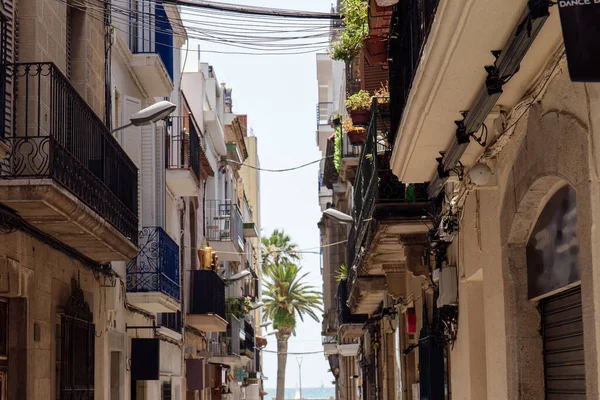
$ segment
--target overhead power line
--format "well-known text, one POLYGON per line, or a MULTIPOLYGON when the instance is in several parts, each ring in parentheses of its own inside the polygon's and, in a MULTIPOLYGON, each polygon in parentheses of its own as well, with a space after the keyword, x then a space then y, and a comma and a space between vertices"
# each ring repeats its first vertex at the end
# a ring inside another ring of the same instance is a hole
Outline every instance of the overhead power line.
POLYGON ((310 352, 282 352, 280 353, 276 351, 272 350, 263 349, 262 352, 272 353, 277 354, 298 355, 304 355, 323 354, 325 350, 310 352))
POLYGON ((292 171, 303 168, 305 167, 322 161, 334 157, 332 156, 328 156, 321 159, 315 160, 308 163, 293 167, 282 169, 268 169, 257 167, 232 160, 226 160, 227 162, 236 164, 260 171, 271 172, 287 172, 292 171))
POLYGON ((252 6, 239 5, 200 0, 165 0, 165 3, 169 3, 184 6, 209 9, 244 14, 293 18, 318 19, 329 19, 338 20, 343 18, 337 13, 332 13, 312 12, 291 10, 267 8, 252 6))

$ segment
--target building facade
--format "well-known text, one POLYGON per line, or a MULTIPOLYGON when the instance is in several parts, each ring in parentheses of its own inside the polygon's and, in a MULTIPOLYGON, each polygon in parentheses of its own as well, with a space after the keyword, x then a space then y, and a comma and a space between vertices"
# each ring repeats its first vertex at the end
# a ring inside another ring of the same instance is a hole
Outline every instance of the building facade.
MULTIPOLYGON (((598 399, 598 383, 596 258, 597 178, 595 143, 598 94, 597 82, 573 82, 573 64, 565 50, 560 6, 542 2, 513 1, 501 3, 435 1, 386 3, 370 1, 369 18, 370 38, 385 38, 387 51, 382 60, 364 56, 370 42, 353 62, 362 65, 358 79, 350 74, 346 82, 348 96, 354 84, 375 93, 368 85, 389 81, 389 97, 374 97, 354 177, 335 164, 328 180, 333 191, 332 206, 353 218, 348 236, 343 230, 334 240, 348 239, 344 262, 348 267, 347 277, 338 288, 339 312, 349 311, 359 338, 357 381, 364 399, 598 399), (349 205, 334 198, 340 182, 351 186, 345 198, 349 205)), ((341 265, 334 247, 323 249, 323 270, 341 265)), ((321 235, 329 244, 334 221, 326 212, 321 223, 321 235)), ((335 288, 328 275, 324 275, 324 299, 331 299, 335 288)), ((337 323, 337 350, 350 324, 337 323)))
POLYGON ((246 119, 226 108, 225 90, 206 69, 201 80, 210 82, 203 93, 213 96, 210 111, 194 101, 195 88, 185 89, 179 50, 187 38, 177 6, 160 2, 85 2, 12 1, 3 3, 1 17, 2 47, 0 65, 2 79, 0 197, 1 208, 0 272, 0 399, 176 399, 205 398, 258 399, 261 391, 260 348, 267 344, 260 334, 259 216, 260 196, 258 174, 247 173, 247 185, 239 172, 246 157, 258 164, 256 137, 248 137, 246 119), (141 126, 128 126, 132 115, 164 99, 176 105, 169 117, 141 126), (235 358, 231 366, 218 357, 235 358), (247 151, 246 141, 253 143, 247 151))

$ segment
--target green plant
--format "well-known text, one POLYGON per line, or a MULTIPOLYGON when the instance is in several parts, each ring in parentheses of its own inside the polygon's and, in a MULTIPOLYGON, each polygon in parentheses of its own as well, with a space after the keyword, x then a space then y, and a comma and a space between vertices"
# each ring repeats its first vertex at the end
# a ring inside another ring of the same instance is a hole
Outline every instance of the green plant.
POLYGON ((349 111, 365 110, 369 110, 371 105, 372 97, 367 90, 360 90, 359 92, 352 95, 347 99, 345 103, 348 110, 349 111))
POLYGON ((389 103, 390 99, 390 94, 388 81, 386 81, 385 84, 382 84, 380 89, 377 89, 374 93, 374 97, 377 98, 377 102, 380 104, 389 103))
POLYGON ((363 46, 363 42, 368 35, 368 3, 363 0, 342 0, 341 9, 341 15, 343 16, 345 28, 338 40, 331 46, 330 57, 335 60, 340 60, 349 62, 357 56, 363 46))
POLYGON ((234 315, 237 318, 243 318, 252 308, 252 303, 250 297, 240 297, 238 298, 234 297, 230 297, 226 299, 226 313, 234 315))
POLYGON ((337 282, 340 282, 347 279, 348 275, 348 268, 345 264, 341 264, 339 268, 335 275, 335 278, 337 282))
POLYGON ((335 131, 334 142, 334 156, 333 160, 336 171, 339 172, 341 164, 342 156, 342 127, 338 126, 335 131))
POLYGON ((322 293, 312 286, 306 283, 306 277, 309 273, 301 274, 301 268, 291 263, 277 263, 267 270, 266 279, 263 292, 264 309, 263 320, 273 320, 273 328, 279 330, 276 334, 277 342, 277 399, 284 399, 285 377, 287 359, 288 341, 291 335, 295 333, 296 321, 297 317, 303 321, 305 314, 318 322, 319 318, 317 312, 322 312, 322 293))

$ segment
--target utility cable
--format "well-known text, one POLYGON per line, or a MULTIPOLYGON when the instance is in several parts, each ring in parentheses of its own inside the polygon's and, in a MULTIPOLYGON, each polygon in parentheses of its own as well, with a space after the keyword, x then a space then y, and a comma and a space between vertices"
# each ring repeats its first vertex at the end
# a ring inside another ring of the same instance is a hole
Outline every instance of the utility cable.
POLYGON ((339 20, 343 17, 337 13, 330 13, 314 12, 291 10, 238 5, 222 3, 212 1, 196 0, 163 0, 167 3, 196 8, 203 8, 242 14, 283 17, 290 18, 315 19, 339 20))
POLYGON ((278 351, 274 350, 272 350, 262 349, 262 352, 264 352, 276 354, 298 355, 309 355, 320 354, 324 353, 324 350, 311 352, 283 352, 279 353, 278 351))
POLYGON ((241 166, 261 171, 270 172, 287 172, 297 170, 305 167, 334 157, 333 155, 316 160, 312 161, 311 162, 294 167, 282 169, 267 169, 253 166, 236 161, 232 160, 225 160, 226 162, 240 165, 241 166))

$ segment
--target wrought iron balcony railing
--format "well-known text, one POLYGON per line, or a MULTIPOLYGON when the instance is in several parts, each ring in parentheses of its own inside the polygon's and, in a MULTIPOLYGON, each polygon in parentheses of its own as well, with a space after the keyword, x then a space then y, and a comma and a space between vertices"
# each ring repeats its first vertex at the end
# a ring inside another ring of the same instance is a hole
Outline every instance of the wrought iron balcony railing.
POLYGON ((180 278, 179 247, 171 237, 161 227, 144 227, 139 235, 140 249, 138 255, 127 264, 127 291, 135 293, 156 292, 164 293, 176 301, 180 301, 180 278))
POLYGON ((3 163, 0 173, 0 179, 33 179, 50 178, 64 187, 134 243, 138 242, 138 169, 112 136, 109 130, 82 97, 76 91, 54 63, 17 63, 0 66, 0 83, 3 99, 12 99, 0 108, 0 135, 12 148, 10 158, 3 163), (7 85, 7 80, 11 81, 11 85, 7 85))
POLYGON ((229 200, 206 200, 206 209, 207 239, 210 241, 226 241, 233 242, 240 251, 244 249, 243 236, 243 220, 238 205, 229 200))
MULTIPOLYGON (((419 218, 432 212, 433 203, 429 201, 427 194, 427 183, 419 184, 405 184, 399 181, 390 169, 390 163, 392 148, 389 141, 390 127, 390 105, 387 98, 373 98, 371 110, 371 117, 364 146, 361 153, 354 188, 354 204, 353 213, 354 223, 349 236, 348 247, 348 256, 354 266, 358 265, 356 258, 356 248, 360 248, 364 241, 368 227, 374 219, 397 218, 419 218)), ((349 284, 352 285, 356 276, 356 268, 351 268, 349 272, 349 284)))
POLYGON ((166 158, 167 168, 178 169, 191 169, 197 180, 200 180, 200 154, 201 148, 204 148, 203 138, 194 118, 187 116, 176 116, 169 119, 168 129, 166 158))
POLYGON ((423 0, 421 1, 410 1, 398 2, 393 9, 389 47, 389 52, 392 56, 389 63, 389 82, 391 106, 394 111, 391 121, 391 129, 388 141, 393 144, 412 85, 412 82, 421 59, 421 54, 426 43, 437 8, 439 0, 423 0))

